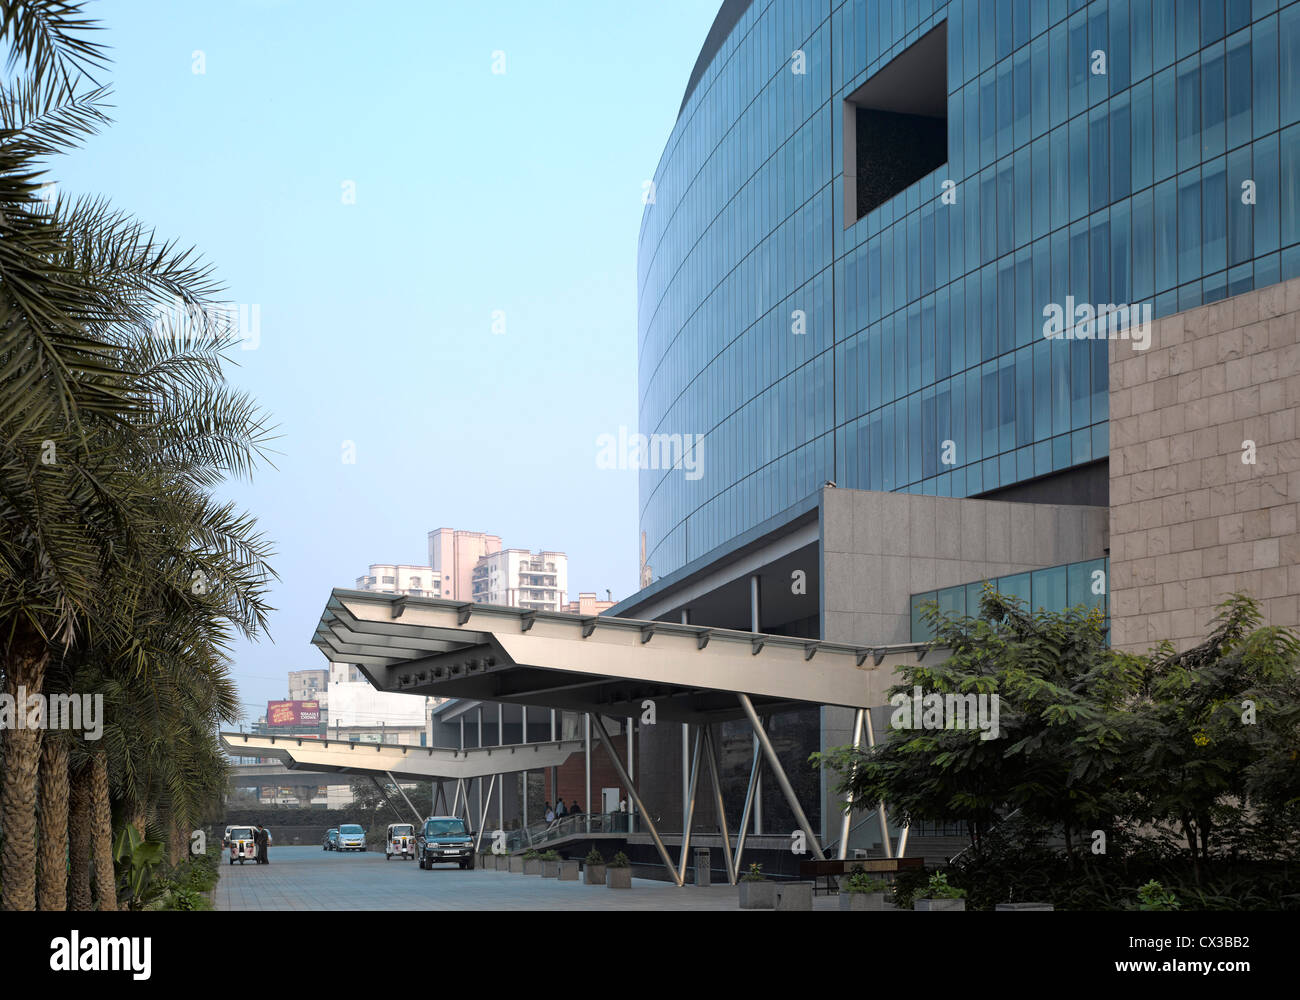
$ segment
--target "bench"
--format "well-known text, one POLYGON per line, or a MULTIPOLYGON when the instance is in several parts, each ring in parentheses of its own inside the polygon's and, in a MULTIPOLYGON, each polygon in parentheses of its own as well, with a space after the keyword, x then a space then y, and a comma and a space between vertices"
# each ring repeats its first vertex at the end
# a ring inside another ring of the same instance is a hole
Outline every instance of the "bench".
POLYGON ((924 868, 924 858, 910 858, 878 859, 839 859, 820 861, 801 861, 799 865, 800 879, 812 879, 814 886, 814 895, 820 891, 827 894, 838 893, 838 877, 853 871, 864 871, 884 877, 889 882, 888 876, 904 870, 919 870, 924 868), (817 880, 825 880, 819 888, 817 880))

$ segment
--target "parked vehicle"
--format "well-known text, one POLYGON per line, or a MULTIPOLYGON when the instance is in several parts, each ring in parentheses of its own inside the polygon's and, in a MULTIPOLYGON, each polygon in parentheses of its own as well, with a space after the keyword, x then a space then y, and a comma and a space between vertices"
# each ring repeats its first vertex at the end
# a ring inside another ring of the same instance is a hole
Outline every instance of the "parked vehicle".
POLYGON ((228 833, 230 854, 229 863, 233 865, 238 860, 241 865, 247 860, 256 859, 256 848, 254 838, 254 832, 252 826, 232 826, 228 833))
POLYGON ((416 842, 415 829, 413 824, 394 823, 387 826, 385 853, 386 860, 390 860, 394 855, 404 860, 414 858, 416 853, 416 842))
POLYGON ((419 867, 424 870, 430 869, 434 864, 457 863, 461 869, 473 869, 475 864, 473 835, 461 818, 448 816, 436 816, 426 819, 418 839, 419 867))
POLYGON ((230 842, 230 831, 235 828, 237 824, 232 824, 225 827, 222 840, 222 847, 225 848, 229 846, 230 842))
POLYGON ((328 851, 337 850, 339 831, 337 828, 332 828, 326 831, 323 841, 323 850, 328 851))
POLYGON ((365 833, 363 828, 356 824, 345 824, 340 826, 337 845, 336 849, 340 851, 349 851, 353 850, 365 852, 366 848, 365 833))

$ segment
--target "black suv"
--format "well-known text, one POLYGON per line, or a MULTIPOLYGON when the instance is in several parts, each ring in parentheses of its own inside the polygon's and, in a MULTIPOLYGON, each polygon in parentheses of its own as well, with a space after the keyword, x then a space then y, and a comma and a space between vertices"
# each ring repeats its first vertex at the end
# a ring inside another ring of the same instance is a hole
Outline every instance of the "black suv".
POLYGON ((456 863, 463 869, 473 869, 475 864, 473 836, 461 818, 448 816, 436 816, 426 819, 418 839, 418 852, 419 868, 427 870, 435 864, 456 863))

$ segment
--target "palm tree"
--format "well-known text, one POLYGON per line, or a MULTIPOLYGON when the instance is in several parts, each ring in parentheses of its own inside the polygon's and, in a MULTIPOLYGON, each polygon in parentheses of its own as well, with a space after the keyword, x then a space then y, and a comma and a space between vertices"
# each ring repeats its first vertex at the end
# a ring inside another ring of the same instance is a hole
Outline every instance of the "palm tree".
MULTIPOLYGON (((227 387, 220 372, 230 337, 206 308, 216 291, 207 267, 100 200, 42 201, 40 159, 71 147, 106 121, 103 88, 85 81, 105 61, 78 4, 55 0, 0 0, 0 35, 24 73, 18 84, 0 88, 0 626, 0 664, 8 693, 43 694, 52 664, 59 688, 94 660, 124 675, 137 697, 157 697, 157 680, 209 662, 231 626, 250 635, 265 626, 266 549, 250 518, 210 497, 224 477, 247 473, 261 453, 267 432, 252 402, 227 387), (186 323, 157 322, 160 311, 177 301, 187 310, 186 323), (213 588, 195 591, 195 579, 213 581, 213 588)), ((59 906, 55 854, 66 835, 66 760, 57 746, 46 755, 47 788, 40 781, 42 755, 38 731, 7 732, 5 780, 0 795, 4 908, 30 909, 36 904, 36 800, 49 827, 41 900, 59 906)), ((157 786, 131 770, 112 776, 108 751, 96 749, 76 761, 77 810, 89 808, 100 908, 112 908, 109 793, 114 784, 140 809, 157 786)), ((74 902, 85 901, 77 849, 74 853, 74 902)), ((136 758, 117 755, 113 761, 128 767, 136 758)))

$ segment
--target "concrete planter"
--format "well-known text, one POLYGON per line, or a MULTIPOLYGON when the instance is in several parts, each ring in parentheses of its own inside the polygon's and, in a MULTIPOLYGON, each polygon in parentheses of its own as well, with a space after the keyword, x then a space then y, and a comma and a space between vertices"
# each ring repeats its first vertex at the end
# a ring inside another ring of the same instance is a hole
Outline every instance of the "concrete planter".
POLYGON ((558 878, 560 873, 561 860, 542 860, 542 876, 545 878, 558 878))
POLYGON ((578 860, 564 860, 559 863, 559 869, 558 878, 562 881, 577 881, 579 878, 579 870, 580 868, 578 860))
POLYGON ((1001 903, 995 904, 994 911, 1054 911, 1054 905, 1049 903, 1035 902, 1023 902, 1019 903, 1001 903))
POLYGON ((914 900, 913 909, 917 911, 936 911, 940 910, 951 911, 964 911, 966 907, 966 899, 959 899, 918 898, 914 900))
POLYGON ((775 909, 779 911, 812 911, 813 883, 809 882, 792 882, 778 885, 776 893, 776 902, 775 909))
POLYGON ((774 909, 776 904, 776 885, 773 881, 762 880, 758 881, 740 881, 739 886, 739 902, 740 908, 753 909, 774 909))
POLYGON ((611 867, 606 867, 606 885, 611 888, 616 889, 631 889, 631 871, 630 867, 623 867, 619 868, 611 867))
POLYGON ((541 875, 543 872, 543 862, 539 859, 529 859, 523 861, 523 874, 528 875, 541 875))
POLYGON ((493 866, 496 871, 509 871, 510 857, 505 854, 493 855, 493 866))
POLYGON ((603 864, 587 864, 584 869, 584 880, 586 885, 605 885, 607 867, 603 864))
POLYGON ((849 892, 842 889, 839 894, 839 909, 844 910, 876 911, 893 910, 896 908, 890 900, 890 894, 882 892, 849 892))
POLYGON ((508 859, 508 865, 506 870, 512 873, 521 874, 524 872, 524 861, 522 856, 511 855, 508 859))

